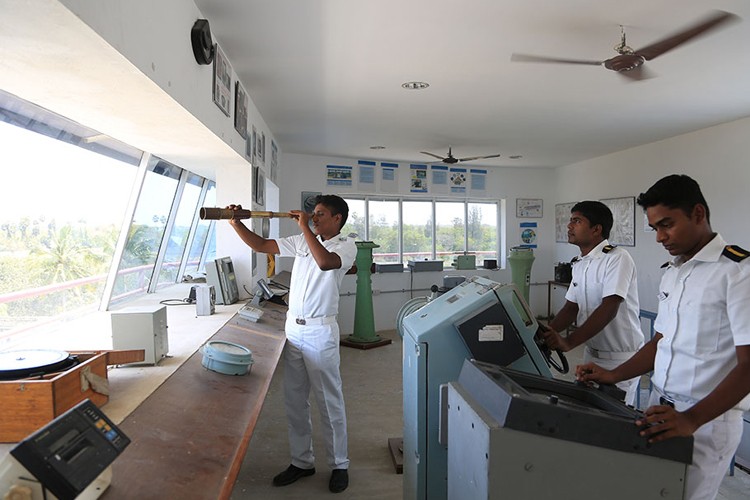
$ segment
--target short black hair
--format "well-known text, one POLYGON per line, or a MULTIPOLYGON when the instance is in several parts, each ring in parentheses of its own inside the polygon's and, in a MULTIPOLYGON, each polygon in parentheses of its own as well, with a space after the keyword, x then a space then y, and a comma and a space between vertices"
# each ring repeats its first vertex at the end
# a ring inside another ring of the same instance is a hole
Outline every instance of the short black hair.
POLYGON ((646 191, 638 196, 637 203, 645 210, 650 207, 658 205, 663 205, 672 209, 680 209, 690 217, 694 208, 697 204, 701 204, 705 207, 706 213, 706 219, 710 224, 710 211, 707 203, 698 183, 689 176, 682 174, 672 174, 659 180, 646 191))
POLYGON ((344 199, 336 195, 329 194, 325 195, 319 195, 315 197, 315 205, 321 204, 325 206, 330 210, 332 215, 342 214, 342 219, 339 229, 341 229, 345 224, 348 218, 349 209, 348 205, 344 199))
POLYGON ((571 209, 571 213, 576 212, 580 213, 589 220, 591 226, 601 225, 602 229, 602 236, 604 239, 608 239, 613 225, 613 216, 611 210, 602 202, 590 200, 587 200, 576 203, 571 209))

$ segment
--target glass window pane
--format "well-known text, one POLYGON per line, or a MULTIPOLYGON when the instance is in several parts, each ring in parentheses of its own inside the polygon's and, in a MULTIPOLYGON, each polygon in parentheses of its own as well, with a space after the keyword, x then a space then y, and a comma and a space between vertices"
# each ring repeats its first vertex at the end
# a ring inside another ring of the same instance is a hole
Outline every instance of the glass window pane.
POLYGON ((483 267, 484 259, 495 259, 499 262, 497 253, 498 243, 498 222, 497 217, 498 209, 496 203, 469 203, 468 208, 468 216, 467 229, 469 250, 476 254, 476 261, 477 267, 483 267))
POLYGON ((381 247, 373 249, 373 261, 381 263, 396 263, 401 262, 399 255, 399 239, 398 200, 369 200, 369 239, 381 247))
POLYGON ((365 199, 345 199, 349 208, 349 212, 347 220, 341 231, 341 235, 348 235, 355 232, 358 235, 356 239, 360 242, 366 238, 365 219, 365 199))
POLYGON ((464 238, 465 231, 464 216, 464 202, 436 202, 436 251, 437 259, 442 260, 450 266, 453 262, 456 254, 461 254, 466 250, 464 238))
MULTIPOLYGON (((0 139, 3 161, 3 180, 6 187, 0 199, 0 325, 0 350, 10 342, 11 336, 34 323, 49 323, 49 318, 75 317, 96 310, 100 302, 133 184, 139 170, 131 164, 0 121, 0 139)), ((43 120, 48 112, 39 108, 36 119, 43 120)), ((0 114, 5 112, 0 101, 0 114)))
POLYGON ((158 286, 170 285, 176 283, 178 273, 191 227, 194 220, 202 188, 203 178, 195 174, 189 173, 181 197, 170 236, 166 240, 166 250, 159 274, 158 286))
POLYGON ((402 207, 403 221, 402 225, 403 241, 403 251, 405 260, 417 260, 432 259, 432 240, 433 242, 432 229, 433 224, 432 217, 432 201, 404 201, 402 207))
MULTIPOLYGON (((201 256, 204 252, 208 238, 212 232, 210 230, 214 223, 214 221, 199 219, 198 225, 196 229, 196 233, 192 242, 188 258, 188 262, 185 269, 185 273, 195 276, 203 268, 201 265, 201 256)), ((202 206, 211 207, 215 206, 216 195, 214 182, 211 180, 202 206)), ((211 260, 215 260, 215 256, 211 260)))
POLYGON ((129 230, 128 237, 115 281, 111 303, 121 302, 139 292, 145 292, 154 273, 154 267, 178 184, 181 169, 161 160, 155 159, 156 163, 147 171, 132 223, 129 230))

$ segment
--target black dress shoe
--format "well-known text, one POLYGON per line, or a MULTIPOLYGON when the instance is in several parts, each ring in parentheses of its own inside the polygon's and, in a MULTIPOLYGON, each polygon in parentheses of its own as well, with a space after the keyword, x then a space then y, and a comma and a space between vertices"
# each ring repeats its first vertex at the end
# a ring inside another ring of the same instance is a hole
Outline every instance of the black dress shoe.
POLYGON ((333 469, 329 482, 329 490, 334 493, 343 492, 348 486, 349 479, 348 476, 348 469, 333 469))
POLYGON ((315 468, 308 469, 304 469, 291 465, 286 470, 280 473, 273 478, 273 486, 285 486, 293 483, 303 477, 314 475, 315 471, 315 468))

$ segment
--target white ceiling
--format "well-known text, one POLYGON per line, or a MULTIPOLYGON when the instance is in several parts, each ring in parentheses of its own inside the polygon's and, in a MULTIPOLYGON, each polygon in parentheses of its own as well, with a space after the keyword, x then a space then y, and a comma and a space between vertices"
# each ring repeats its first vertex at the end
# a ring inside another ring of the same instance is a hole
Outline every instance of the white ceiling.
POLYGON ((284 152, 357 158, 427 162, 432 159, 419 151, 444 154, 451 145, 455 157, 501 154, 501 158, 471 162, 487 166, 554 167, 573 163, 750 115, 750 2, 743 0, 703 1, 687 0, 340 0, 196 0, 197 6, 210 22, 211 30, 284 152), (740 20, 645 63, 655 78, 634 82, 602 67, 510 62, 513 52, 579 59, 603 60, 616 55, 612 47, 619 43, 621 24, 625 26, 629 45, 637 50, 694 23, 715 8, 738 14, 740 20), (401 89, 402 82, 427 81, 431 87, 421 91, 401 89), (386 146, 382 151, 371 150, 370 146, 386 146), (524 155, 520 160, 509 159, 509 155, 524 155))

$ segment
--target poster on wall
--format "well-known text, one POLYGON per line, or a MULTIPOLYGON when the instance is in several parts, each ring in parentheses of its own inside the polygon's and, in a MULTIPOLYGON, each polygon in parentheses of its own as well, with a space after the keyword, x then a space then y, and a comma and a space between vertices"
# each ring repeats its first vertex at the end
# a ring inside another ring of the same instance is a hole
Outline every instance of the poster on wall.
POLYGON ((375 174, 376 162, 367 160, 358 160, 358 190, 362 192, 375 192, 375 174))
POLYGON ((520 233, 520 237, 522 242, 521 247, 530 248, 537 248, 537 222, 523 222, 519 224, 520 233))
POLYGON ((397 163, 385 162, 380 162, 380 192, 389 193, 398 193, 398 169, 399 165, 397 163))
POLYGON ((472 193, 482 195, 486 192, 486 180, 487 170, 483 169, 470 169, 469 173, 470 175, 470 185, 472 193))
POLYGON ((231 78, 232 70, 227 59, 218 44, 216 44, 213 71, 213 100, 226 116, 230 116, 231 108, 231 78))
POLYGON ((450 168, 450 175, 449 179, 450 183, 450 192, 453 194, 466 194, 467 172, 465 168, 450 168))
POLYGON ((571 210, 575 203, 574 201, 569 203, 555 204, 555 220, 556 242, 564 243, 568 243, 567 230, 567 226, 570 220, 571 210))
POLYGON ((600 199, 600 201, 609 207, 612 212, 613 218, 613 226, 608 239, 609 243, 613 245, 626 246, 635 246, 635 197, 621 197, 619 198, 600 199))
POLYGON ((431 173, 432 175, 431 180, 433 193, 438 194, 446 194, 450 192, 448 177, 448 173, 449 167, 445 165, 431 165, 431 173))
POLYGON ((241 135, 243 139, 247 139, 248 136, 247 131, 247 105, 248 101, 246 92, 238 80, 235 84, 235 108, 234 125, 237 132, 241 135))
POLYGON ((339 188, 352 188, 352 167, 350 166, 327 165, 326 170, 326 184, 329 186, 333 186, 339 188))
POLYGON ((421 164, 411 164, 410 169, 411 174, 410 191, 412 193, 428 193, 427 170, 427 165, 421 164))

